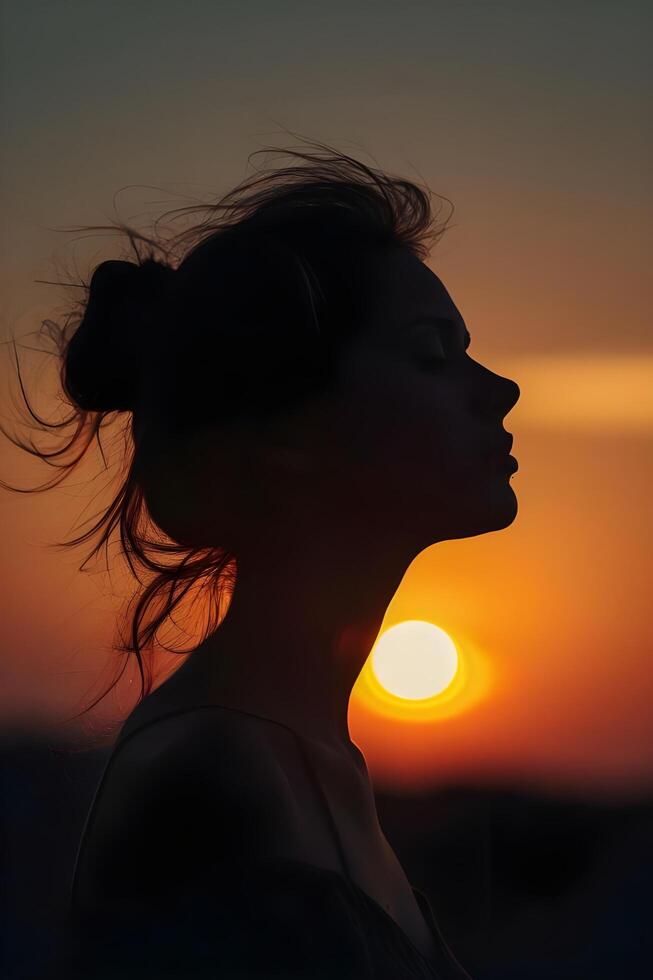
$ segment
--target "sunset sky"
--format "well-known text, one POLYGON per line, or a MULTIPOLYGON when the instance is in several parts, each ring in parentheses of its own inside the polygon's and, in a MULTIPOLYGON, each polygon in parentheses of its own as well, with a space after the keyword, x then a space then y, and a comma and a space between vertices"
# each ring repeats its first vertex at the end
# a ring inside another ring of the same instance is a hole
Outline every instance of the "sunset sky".
MULTIPOLYGON (((469 355, 519 383, 522 398, 505 420, 521 469, 512 479, 520 510, 509 529, 432 546, 415 559, 386 615, 386 627, 408 618, 432 621, 478 657, 490 679, 484 694, 420 721, 381 714, 356 685, 349 723, 379 786, 493 778, 613 793, 635 791, 653 783, 653 618, 651 614, 653 431, 653 338, 651 332, 651 234, 650 17, 644 2, 439 2, 219 3, 35 2, 3 5, 1 29, 2 337, 26 335, 65 304, 65 293, 34 281, 59 279, 64 267, 85 273, 120 247, 117 240, 66 235, 52 229, 122 218, 139 224, 169 208, 222 194, 248 175, 247 155, 263 146, 293 144, 282 128, 331 144, 372 165, 428 184, 455 204, 452 225, 428 259, 464 317, 472 339, 469 355)), ((93 490, 77 485, 39 498, 0 493, 4 694, 1 709, 9 716, 46 716, 73 708, 108 660, 116 605, 105 578, 78 573, 79 555, 44 547, 66 535, 93 490)), ((5 445, 0 452, 0 479, 35 474, 5 445)), ((8 346, 2 361, 2 416, 11 416, 12 364, 8 346)))

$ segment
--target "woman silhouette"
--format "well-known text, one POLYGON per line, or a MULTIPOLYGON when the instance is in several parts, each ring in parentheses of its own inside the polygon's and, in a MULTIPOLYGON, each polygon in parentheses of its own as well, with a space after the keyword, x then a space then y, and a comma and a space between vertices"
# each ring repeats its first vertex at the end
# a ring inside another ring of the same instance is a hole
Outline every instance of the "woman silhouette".
MULTIPOLYGON (((348 699, 408 564, 432 543, 505 528, 518 509, 509 481, 511 441, 501 422, 519 397, 519 387, 469 357, 466 324, 440 279, 422 262, 436 237, 428 192, 406 180, 389 176, 318 143, 310 150, 288 151, 300 164, 257 175, 210 208, 210 219, 175 238, 180 260, 103 261, 94 271, 75 333, 61 335, 62 379, 77 428, 66 447, 69 469, 81 458, 105 418, 126 412, 133 441, 125 479, 109 510, 87 535, 119 529, 127 559, 152 573, 132 615, 130 649, 140 665, 144 696, 121 729, 87 820, 74 873, 66 974, 86 977, 337 978, 388 980, 468 977, 439 932, 426 896, 411 886, 379 824, 365 758, 348 734, 348 699), (177 671, 152 692, 142 653, 184 597, 201 585, 213 614, 210 630, 177 671), (218 626, 221 596, 232 599, 218 626)), ((153 242, 128 230, 132 245, 153 242)))

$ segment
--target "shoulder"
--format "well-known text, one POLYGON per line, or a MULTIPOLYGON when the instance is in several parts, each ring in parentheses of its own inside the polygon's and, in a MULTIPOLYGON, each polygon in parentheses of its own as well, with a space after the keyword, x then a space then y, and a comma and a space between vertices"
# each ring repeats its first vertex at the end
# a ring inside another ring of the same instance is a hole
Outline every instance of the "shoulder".
POLYGON ((154 786, 162 792, 178 790, 181 785, 209 796, 216 794, 222 799, 257 799, 264 793, 278 794, 283 786, 284 776, 270 731, 269 723, 238 712, 220 709, 216 706, 172 713, 159 719, 154 723, 136 729, 116 748, 114 770, 116 776, 130 783, 133 789, 144 783, 151 790, 154 786))
POLYGON ((84 895, 163 895, 183 884, 215 883, 272 853, 288 820, 288 787, 273 748, 266 745, 265 730, 230 712, 200 710, 172 715, 134 732, 118 745, 110 761, 80 850, 79 889, 84 895))
POLYGON ((197 828, 209 818, 215 827, 264 819, 270 828, 283 808, 288 789, 287 780, 278 756, 269 723, 237 712, 210 708, 177 712, 137 731, 117 748, 112 780, 115 791, 132 803, 137 800, 141 809, 150 815, 157 809, 160 820, 191 823, 197 828))

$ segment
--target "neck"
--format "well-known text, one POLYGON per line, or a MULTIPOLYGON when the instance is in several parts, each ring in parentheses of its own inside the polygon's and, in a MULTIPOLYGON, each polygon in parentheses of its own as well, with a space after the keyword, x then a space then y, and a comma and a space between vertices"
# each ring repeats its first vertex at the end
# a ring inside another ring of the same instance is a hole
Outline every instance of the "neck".
POLYGON ((353 752, 348 726, 348 709, 351 692, 381 627, 385 612, 402 578, 406 563, 362 558, 356 563, 345 551, 330 556, 314 551, 294 555, 287 549, 280 555, 273 554, 264 565, 244 562, 238 564, 236 584, 229 609, 219 628, 191 654, 188 665, 201 668, 203 693, 216 703, 239 708, 284 724, 301 735, 325 743, 331 748, 353 752))

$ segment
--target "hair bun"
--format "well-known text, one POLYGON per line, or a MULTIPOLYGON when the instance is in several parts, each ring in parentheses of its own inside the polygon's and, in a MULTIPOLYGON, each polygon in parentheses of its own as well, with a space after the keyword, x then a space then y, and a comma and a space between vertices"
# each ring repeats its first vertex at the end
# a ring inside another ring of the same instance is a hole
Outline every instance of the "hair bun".
POLYGON ((90 411, 132 411, 138 400, 147 345, 151 335, 150 329, 174 270, 152 259, 148 259, 139 265, 128 261, 106 260, 96 267, 91 278, 86 309, 82 320, 67 348, 65 366, 65 390, 80 408, 90 411))

